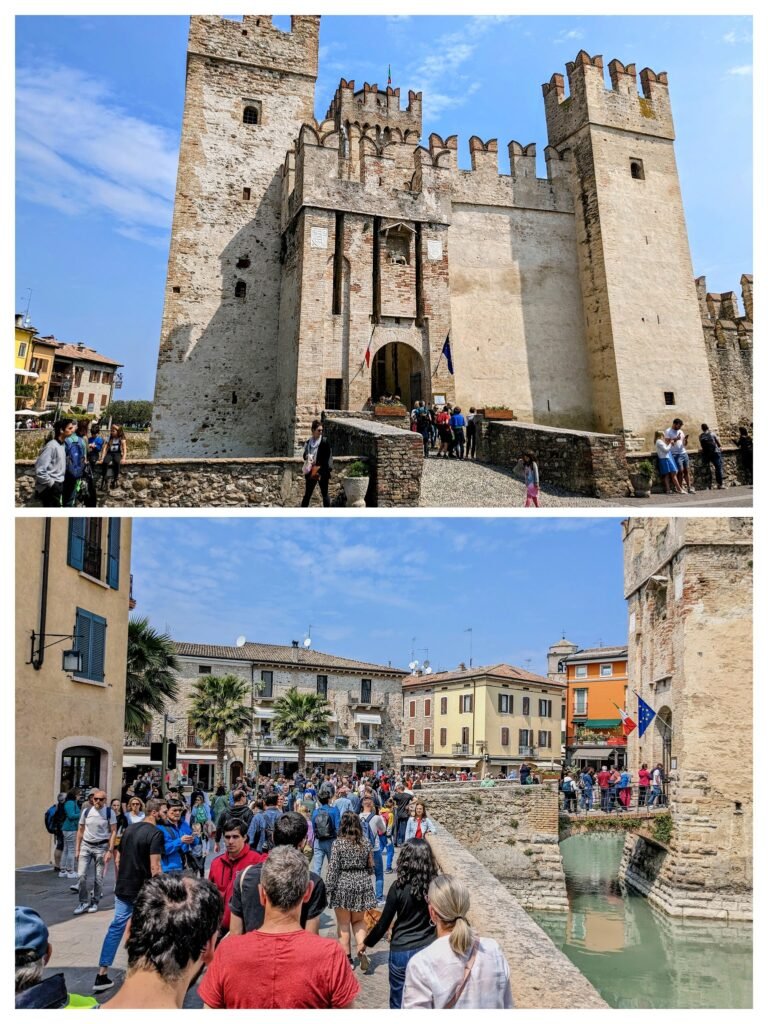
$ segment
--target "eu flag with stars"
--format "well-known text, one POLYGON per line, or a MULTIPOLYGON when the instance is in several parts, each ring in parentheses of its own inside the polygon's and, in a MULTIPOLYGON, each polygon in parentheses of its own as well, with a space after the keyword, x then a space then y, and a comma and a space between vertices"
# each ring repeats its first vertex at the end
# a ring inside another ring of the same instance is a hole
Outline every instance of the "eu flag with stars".
POLYGON ((442 349, 442 353, 446 359, 449 372, 452 376, 454 372, 452 360, 450 344, 450 335, 447 336, 442 349))
POLYGON ((638 694, 638 735, 640 739, 656 715, 656 713, 638 694))

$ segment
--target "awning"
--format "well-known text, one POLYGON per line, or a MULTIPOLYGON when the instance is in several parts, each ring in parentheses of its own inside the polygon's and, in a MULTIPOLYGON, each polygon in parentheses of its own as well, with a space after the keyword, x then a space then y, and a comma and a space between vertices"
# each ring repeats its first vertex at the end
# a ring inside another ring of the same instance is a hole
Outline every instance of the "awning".
POLYGON ((355 723, 369 724, 382 725, 382 720, 380 714, 364 713, 356 713, 354 716, 355 723))
POLYGON ((15 376, 22 377, 32 379, 36 379, 39 377, 38 373, 21 369, 15 369, 15 376))
POLYGON ((606 746, 598 746, 587 748, 576 748, 570 752, 570 757, 574 759, 600 759, 609 755, 613 751, 620 748, 606 746))
POLYGON ((452 770, 467 770, 474 771, 478 761, 471 762, 461 761, 462 762, 451 761, 450 757, 446 758, 430 758, 418 756, 404 756, 402 760, 402 764, 412 765, 416 767, 442 767, 452 770))
POLYGON ((180 760, 191 763, 206 762, 215 762, 217 758, 215 754, 177 754, 177 759, 180 760))
POLYGON ((123 767, 160 765, 162 761, 156 760, 152 760, 149 755, 123 755, 123 767))
POLYGON ((591 728, 612 728, 621 725, 621 718, 616 718, 614 719, 588 719, 580 723, 579 723, 591 728))

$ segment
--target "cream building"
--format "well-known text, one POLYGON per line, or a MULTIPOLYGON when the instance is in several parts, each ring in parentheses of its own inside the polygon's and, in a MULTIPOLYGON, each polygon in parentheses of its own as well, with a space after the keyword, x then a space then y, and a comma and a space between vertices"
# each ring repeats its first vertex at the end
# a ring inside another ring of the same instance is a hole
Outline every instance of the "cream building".
POLYGON ((625 594, 628 610, 628 670, 630 685, 657 714, 642 738, 636 729, 628 737, 627 758, 635 780, 640 765, 662 763, 673 826, 670 839, 662 845, 647 837, 629 836, 621 873, 654 903, 673 915, 742 919, 752 918, 753 728, 752 683, 752 518, 631 518, 624 523, 625 594))
POLYGON ((543 766, 559 766, 561 759, 561 706, 566 684, 505 664, 466 669, 463 665, 456 671, 408 677, 403 684, 403 765, 412 767, 486 770, 496 774, 517 767, 525 760, 543 766))
MULTIPOLYGON (((297 748, 279 741, 272 727, 276 700, 290 688, 325 696, 331 707, 327 739, 319 745, 307 747, 307 767, 362 771, 394 766, 399 758, 401 735, 401 681, 407 674, 399 669, 337 656, 302 647, 297 640, 291 646, 247 642, 238 647, 176 642, 176 652, 179 663, 180 699, 167 711, 175 721, 167 724, 167 734, 177 747, 177 771, 210 787, 214 782, 216 748, 206 746, 188 722, 187 713, 194 683, 203 676, 235 674, 248 680, 251 688, 252 726, 244 736, 228 736, 225 773, 227 784, 258 766, 264 774, 294 772, 298 764, 297 748)), ((142 741, 125 747, 124 766, 132 775, 151 763, 149 742, 162 739, 163 719, 158 717, 142 741)))
POLYGON ((16 866, 43 865, 52 861, 52 840, 43 827, 43 813, 56 800, 57 792, 74 787, 103 787, 110 796, 120 795, 128 622, 131 599, 131 520, 126 518, 35 518, 17 519, 16 525, 16 866), (71 671, 64 660, 81 663, 71 671))

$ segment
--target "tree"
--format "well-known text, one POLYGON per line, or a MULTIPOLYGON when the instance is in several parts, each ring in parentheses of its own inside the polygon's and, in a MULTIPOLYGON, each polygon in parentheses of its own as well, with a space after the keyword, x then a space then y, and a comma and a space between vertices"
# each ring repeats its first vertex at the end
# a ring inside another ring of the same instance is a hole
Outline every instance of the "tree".
POLYGON ((243 678, 231 674, 219 677, 211 675, 202 676, 193 686, 193 695, 188 717, 190 724, 205 742, 217 744, 217 779, 220 784, 225 784, 223 767, 227 733, 241 734, 251 726, 251 709, 246 704, 250 696, 249 682, 243 678))
POLYGON ((273 729, 278 739, 298 748, 299 771, 305 772, 306 745, 318 743, 327 737, 331 708, 327 700, 318 694, 307 692, 300 692, 293 686, 281 697, 276 700, 274 705, 275 715, 273 721, 273 729))
POLYGON ((123 425, 148 425, 152 417, 152 402, 147 400, 116 400, 111 402, 101 415, 101 420, 107 420, 111 417, 116 423, 123 425))
POLYGON ((151 723, 153 714, 164 714, 166 703, 178 700, 178 682, 175 674, 179 668, 173 641, 168 634, 159 634, 149 623, 149 619, 132 617, 129 622, 128 637, 125 711, 125 732, 133 738, 141 739, 151 723))

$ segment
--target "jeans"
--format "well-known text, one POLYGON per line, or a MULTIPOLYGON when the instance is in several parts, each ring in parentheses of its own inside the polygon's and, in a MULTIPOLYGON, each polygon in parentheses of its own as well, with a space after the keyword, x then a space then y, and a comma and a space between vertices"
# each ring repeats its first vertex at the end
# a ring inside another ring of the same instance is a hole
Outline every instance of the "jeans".
POLYGON ((301 507, 309 507, 311 498, 316 486, 319 482, 323 505, 325 507, 330 507, 329 488, 329 474, 320 472, 319 477, 312 477, 310 473, 305 475, 305 493, 301 503, 301 507))
POLYGON ((638 807, 642 807, 646 805, 646 798, 648 791, 648 787, 644 786, 640 786, 638 789, 638 807))
POLYGON ((395 950, 390 949, 389 960, 390 1009, 400 1009, 402 1004, 403 991, 407 967, 410 960, 421 949, 395 950))
POLYGON ((649 808, 658 800, 660 801, 662 793, 661 787, 657 786, 652 786, 650 794, 648 798, 646 806, 649 808))
POLYGON ((429 452, 430 442, 430 436, 431 432, 429 428, 427 427, 420 431, 422 438, 423 442, 424 456, 427 457, 429 452))
POLYGON ((468 426, 467 433, 467 457, 470 458, 476 456, 476 428, 470 429, 468 426))
POLYGON ((98 905, 103 893, 104 858, 109 846, 106 843, 102 846, 91 845, 83 841, 81 845, 78 863, 79 887, 79 899, 81 903, 89 903, 87 878, 88 868, 93 860, 95 867, 95 876, 92 902, 98 905))
POLYGON ((585 788, 582 793, 581 800, 581 806, 586 811, 591 810, 592 806, 593 792, 592 788, 585 788))
POLYGON ((463 459, 464 457, 465 437, 463 428, 455 428, 454 445, 454 450, 459 459, 463 459))
POLYGON ((133 902, 125 901, 115 895, 114 917, 110 924, 104 939, 99 960, 99 967, 109 967, 113 963, 127 924, 133 913, 133 902))
POLYGON ((375 893, 377 901, 383 900, 384 896, 384 867, 382 850, 373 851, 373 858, 375 878, 375 893))
POLYGON ((601 788, 601 811, 609 812, 611 808, 610 803, 610 790, 607 788, 601 788))
POLYGON ((61 869, 69 873, 73 873, 75 869, 75 851, 77 831, 71 831, 63 832, 63 838, 64 842, 61 863, 61 869))
POLYGON ((321 839, 315 838, 314 843, 314 851, 311 869, 317 874, 321 873, 324 858, 330 859, 332 847, 334 839, 321 839))
POLYGON ((386 870, 391 871, 395 851, 394 836, 389 837, 382 837, 382 840, 387 844, 382 848, 386 853, 386 870))
POLYGON ((723 487, 723 472, 722 455, 719 451, 714 453, 703 453, 704 463, 707 470, 707 474, 709 478, 709 485, 711 488, 711 472, 709 468, 710 464, 714 465, 716 482, 718 487, 723 487))
POLYGON ((405 841, 405 835, 407 824, 407 818, 402 818, 397 821, 397 828, 395 846, 402 846, 405 841))
POLYGON ((116 486, 120 470, 122 454, 109 451, 105 455, 101 464, 102 484, 102 489, 106 488, 107 478, 107 470, 112 465, 113 475, 112 485, 116 486))

